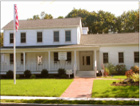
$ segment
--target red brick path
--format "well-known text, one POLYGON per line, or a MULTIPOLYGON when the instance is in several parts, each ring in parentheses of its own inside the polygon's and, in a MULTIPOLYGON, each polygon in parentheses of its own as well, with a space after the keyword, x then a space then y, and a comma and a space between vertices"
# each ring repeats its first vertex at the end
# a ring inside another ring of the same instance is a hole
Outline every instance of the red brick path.
POLYGON ((75 78, 73 82, 71 84, 61 96, 61 97, 65 97, 78 98, 78 97, 80 98, 83 97, 81 98, 85 97, 90 98, 92 94, 93 80, 93 78, 75 78))

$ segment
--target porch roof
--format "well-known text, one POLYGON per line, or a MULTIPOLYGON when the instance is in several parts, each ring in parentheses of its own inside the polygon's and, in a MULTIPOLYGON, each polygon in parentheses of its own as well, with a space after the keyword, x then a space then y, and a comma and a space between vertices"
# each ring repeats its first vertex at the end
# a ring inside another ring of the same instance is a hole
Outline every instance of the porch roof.
MULTIPOLYGON (((16 46, 17 49, 24 49, 28 48, 26 49, 35 48, 68 48, 81 47, 97 47, 99 46, 87 45, 76 44, 78 45, 75 44, 73 45, 46 45, 32 46, 16 46)), ((5 46, 7 47, 3 47, 0 49, 13 49, 13 46, 5 46)))

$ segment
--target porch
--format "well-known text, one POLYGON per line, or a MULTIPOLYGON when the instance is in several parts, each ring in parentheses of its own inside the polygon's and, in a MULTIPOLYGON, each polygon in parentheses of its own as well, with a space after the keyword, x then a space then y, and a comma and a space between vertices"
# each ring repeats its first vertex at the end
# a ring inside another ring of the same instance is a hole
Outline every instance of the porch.
MULTIPOLYGON (((98 48, 80 48, 76 49, 70 48, 63 49, 55 48, 57 49, 52 48, 54 49, 44 49, 34 50, 30 49, 30 50, 25 49, 21 50, 22 49, 17 49, 16 56, 16 63, 17 67, 16 70, 17 74, 23 74, 25 70, 30 70, 32 74, 40 74, 42 70, 43 69, 47 69, 50 74, 57 74, 57 70, 60 68, 63 68, 67 70, 72 70, 75 77, 78 76, 80 77, 85 75, 89 73, 89 75, 96 77, 96 73, 99 55, 99 53, 98 48), (61 52, 66 52, 67 54, 67 60, 59 60, 58 57, 58 53, 61 52), (41 57, 40 60, 40 64, 39 61, 39 57, 41 57)), ((12 50, 8 50, 6 51, 2 51, 1 58, 1 74, 7 74, 5 73, 9 70, 13 70, 13 63, 11 63, 10 56, 13 52, 12 50)))

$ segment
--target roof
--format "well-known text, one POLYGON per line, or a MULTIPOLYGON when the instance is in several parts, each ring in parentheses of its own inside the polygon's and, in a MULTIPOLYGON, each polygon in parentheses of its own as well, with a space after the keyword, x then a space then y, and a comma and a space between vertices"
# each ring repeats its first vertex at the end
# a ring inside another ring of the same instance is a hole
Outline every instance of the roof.
MULTIPOLYGON (((72 27, 79 26, 80 24, 80 22, 81 18, 79 17, 75 18, 71 18, 57 19, 44 19, 30 20, 19 20, 19 30, 22 29, 40 29, 49 28, 53 28, 68 27, 72 27)), ((3 27, 3 30, 12 30, 13 28, 13 19, 12 21, 7 24, 7 25, 3 27)))
POLYGON ((80 44, 83 45, 105 45, 120 44, 139 44, 139 33, 120 33, 116 34, 94 34, 82 35, 81 38, 80 44))

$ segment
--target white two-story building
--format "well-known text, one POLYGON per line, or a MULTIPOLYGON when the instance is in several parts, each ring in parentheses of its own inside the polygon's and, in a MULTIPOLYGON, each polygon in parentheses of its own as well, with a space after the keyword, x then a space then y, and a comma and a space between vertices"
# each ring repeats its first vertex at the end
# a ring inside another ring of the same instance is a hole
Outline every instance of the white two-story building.
MULTIPOLYGON (((68 18, 64 19, 58 19, 36 20, 19 20, 19 29, 16 33, 16 50, 17 74, 22 74, 26 70, 30 70, 34 74, 40 74, 43 69, 47 69, 51 73, 57 73, 58 68, 63 68, 67 70, 72 69, 70 70, 75 70, 75 75, 91 75, 96 77, 96 71, 101 69, 103 64, 111 63, 115 65, 120 64, 125 64, 128 70, 132 66, 139 64, 139 33, 110 34, 98 34, 88 35, 88 28, 82 27, 81 18, 68 18)), ((5 74, 9 70, 13 70, 13 21, 11 21, 3 28, 4 32, 4 45, 1 49, 1 74, 5 74)))

